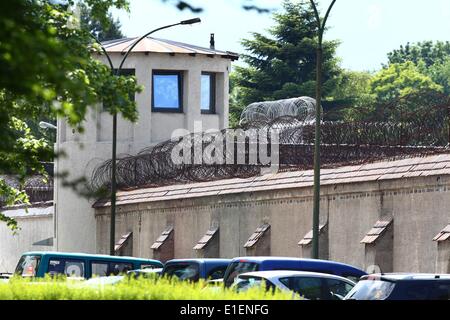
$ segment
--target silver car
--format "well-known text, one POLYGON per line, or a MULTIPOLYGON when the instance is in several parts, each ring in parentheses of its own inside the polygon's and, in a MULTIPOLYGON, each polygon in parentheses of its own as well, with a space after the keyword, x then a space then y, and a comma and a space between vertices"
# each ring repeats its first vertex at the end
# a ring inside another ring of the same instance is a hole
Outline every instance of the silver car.
POLYGON ((289 271, 285 270, 279 271, 260 271, 244 273, 239 275, 231 287, 238 291, 245 291, 252 287, 265 285, 267 290, 278 288, 278 289, 291 292, 300 295, 302 298, 310 300, 342 300, 351 290, 356 284, 352 281, 345 278, 329 274, 300 271, 289 271))

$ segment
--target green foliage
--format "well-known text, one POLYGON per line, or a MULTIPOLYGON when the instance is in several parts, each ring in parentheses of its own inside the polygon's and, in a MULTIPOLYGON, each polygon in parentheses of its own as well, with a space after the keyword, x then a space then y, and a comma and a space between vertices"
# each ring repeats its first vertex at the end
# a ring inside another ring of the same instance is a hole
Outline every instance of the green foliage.
POLYGON ((344 119, 351 120, 355 120, 356 113, 353 112, 354 109, 358 109, 373 105, 376 97, 372 94, 370 85, 373 75, 368 72, 362 72, 347 70, 343 70, 341 74, 336 79, 336 86, 334 90, 330 95, 327 101, 323 103, 324 107, 331 104, 331 107, 325 109, 325 116, 326 120, 339 120, 344 119))
POLYGON ((362 94, 359 102, 352 107, 345 110, 346 118, 350 120, 372 120, 370 119, 397 121, 402 121, 402 112, 410 112, 427 106, 427 98, 441 94, 444 88, 441 85, 437 84, 428 76, 420 72, 419 67, 415 66, 413 62, 409 61, 403 63, 394 63, 383 69, 374 75, 368 82, 368 87, 363 88, 362 94), (389 114, 384 114, 380 119, 380 109, 385 107, 400 100, 404 99, 408 101, 401 106, 394 106, 396 110, 391 110, 389 114))
POLYGON ((426 74, 428 75, 432 78, 434 82, 435 82, 443 87, 443 92, 448 95, 450 95, 450 55, 443 60, 434 64, 428 68, 427 67, 426 74))
MULTIPOLYGON (((317 29, 314 13, 309 2, 304 0, 296 2, 286 0, 283 4, 284 12, 274 14, 275 26, 269 30, 270 38, 258 33, 253 33, 253 39, 246 39, 241 42, 249 54, 242 57, 248 65, 248 67, 236 67, 234 83, 237 88, 236 98, 233 102, 231 110, 235 112, 241 108, 253 102, 282 99, 303 96, 315 96, 317 29)), ((325 41, 323 45, 324 49, 323 54, 324 61, 323 68, 323 92, 325 96, 333 92, 336 86, 335 78, 341 73, 335 54, 338 41, 325 41)), ((232 114, 232 118, 239 117, 232 114)))
MULTIPOLYGON (((135 102, 130 99, 130 92, 137 92, 141 90, 134 77, 114 77, 108 67, 93 57, 94 52, 100 49, 94 44, 88 30, 78 28, 78 22, 70 9, 75 1, 68 1, 68 5, 62 5, 55 2, 32 0, 0 1, 0 66, 2 70, 0 77, 0 174, 14 174, 22 177, 27 174, 41 173, 43 169, 39 162, 52 157, 52 147, 42 139, 36 139, 25 124, 62 116, 74 127, 82 132, 82 123, 89 108, 101 102, 114 107, 109 108, 110 113, 121 113, 123 117, 131 121, 136 121, 138 116, 135 102)), ((107 25, 108 21, 107 11, 110 7, 127 8, 127 0, 85 0, 84 2, 89 9, 93 18, 107 25)), ((14 195, 22 194, 19 190, 2 187, 0 191, 0 197, 8 199, 9 205, 23 200, 14 195)), ((0 220, 6 220, 5 216, 1 215, 0 220)))
POLYGON ((83 280, 67 280, 47 278, 31 280, 15 277, 4 283, 0 282, 0 300, 288 300, 292 299, 292 294, 280 291, 276 291, 274 294, 270 291, 266 291, 263 287, 252 288, 247 291, 240 293, 220 287, 207 287, 204 281, 193 283, 171 279, 154 277, 148 278, 130 278, 113 285, 107 285, 89 286, 85 284, 83 280))
POLYGON ((450 42, 446 41, 446 42, 439 41, 435 42, 431 41, 426 41, 413 44, 408 43, 406 46, 400 46, 400 48, 388 53, 388 60, 389 64, 402 64, 406 62, 411 62, 425 75, 429 76, 435 83, 441 85, 445 94, 450 95, 450 42))
POLYGON ((447 42, 438 41, 435 43, 432 41, 425 41, 414 44, 407 43, 404 47, 403 45, 398 49, 394 50, 388 54, 388 60, 389 64, 401 64, 409 61, 417 65, 421 62, 425 63, 426 67, 429 67, 437 63, 443 63, 450 54, 450 42, 446 41, 447 42))
POLYGON ((77 10, 79 10, 80 27, 86 30, 92 34, 100 41, 106 41, 125 37, 120 30, 121 26, 119 19, 115 20, 110 12, 107 16, 107 25, 105 26, 97 19, 93 17, 88 7, 83 3, 79 3, 77 6, 77 10))
POLYGON ((377 103, 385 103, 409 95, 431 91, 441 92, 443 87, 433 82, 433 81, 430 77, 420 73, 419 69, 411 62, 409 61, 401 64, 392 64, 387 68, 382 70, 372 78, 370 85, 372 93, 376 95, 377 103))

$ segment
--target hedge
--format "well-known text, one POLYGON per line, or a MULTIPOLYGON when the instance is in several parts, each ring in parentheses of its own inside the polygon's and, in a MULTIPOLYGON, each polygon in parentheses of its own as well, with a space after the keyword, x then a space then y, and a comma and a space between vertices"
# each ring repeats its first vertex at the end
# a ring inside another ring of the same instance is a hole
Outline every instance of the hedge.
POLYGON ((41 279, 30 279, 14 277, 7 282, 0 282, 0 300, 289 300, 293 298, 292 294, 277 290, 276 292, 267 291, 262 287, 252 288, 244 292, 238 292, 218 286, 213 287, 202 281, 194 283, 172 279, 154 277, 148 278, 127 278, 115 284, 103 285, 88 285, 85 281, 79 280, 56 279, 48 277, 41 279))

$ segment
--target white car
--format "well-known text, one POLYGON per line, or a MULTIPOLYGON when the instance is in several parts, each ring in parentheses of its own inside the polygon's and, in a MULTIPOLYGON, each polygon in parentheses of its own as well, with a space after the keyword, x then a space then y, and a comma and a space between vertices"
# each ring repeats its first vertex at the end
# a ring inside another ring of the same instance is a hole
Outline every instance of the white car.
POLYGON ((97 287, 97 286, 101 287, 107 285, 113 285, 118 283, 123 280, 124 280, 125 276, 120 275, 118 276, 109 276, 95 277, 84 281, 82 285, 90 286, 93 287, 97 287))
POLYGON ((305 299, 312 300, 342 300, 351 290, 356 284, 351 280, 341 277, 333 275, 321 273, 300 271, 275 270, 273 271, 259 271, 240 274, 231 287, 238 291, 244 291, 251 287, 265 285, 267 289, 273 289, 278 288, 285 291, 289 291, 299 295, 305 299))

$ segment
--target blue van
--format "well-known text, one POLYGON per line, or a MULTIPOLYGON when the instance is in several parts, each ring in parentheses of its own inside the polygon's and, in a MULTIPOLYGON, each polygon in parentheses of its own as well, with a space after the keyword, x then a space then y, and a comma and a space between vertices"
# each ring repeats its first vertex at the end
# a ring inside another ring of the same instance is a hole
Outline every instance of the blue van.
POLYGON ((198 281, 199 279, 212 280, 223 278, 226 269, 231 261, 231 259, 221 259, 206 258, 202 259, 175 259, 167 261, 164 266, 162 273, 163 276, 175 276, 182 280, 198 281))
POLYGON ((26 277, 44 277, 45 274, 56 275, 64 275, 72 277, 79 277, 88 279, 94 276, 104 276, 115 275, 126 272, 129 270, 151 268, 162 268, 163 264, 157 260, 128 257, 91 254, 77 253, 50 252, 27 252, 22 255, 15 270, 15 274, 26 277))
POLYGON ((347 278, 354 281, 358 281, 361 276, 367 275, 367 273, 353 266, 337 262, 324 260, 306 259, 283 257, 239 257, 232 259, 225 273, 223 282, 226 287, 230 287, 237 276, 243 273, 257 271, 280 270, 290 270, 315 272, 331 274, 347 278))

